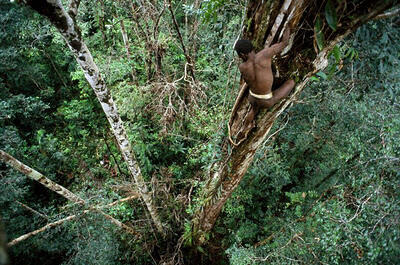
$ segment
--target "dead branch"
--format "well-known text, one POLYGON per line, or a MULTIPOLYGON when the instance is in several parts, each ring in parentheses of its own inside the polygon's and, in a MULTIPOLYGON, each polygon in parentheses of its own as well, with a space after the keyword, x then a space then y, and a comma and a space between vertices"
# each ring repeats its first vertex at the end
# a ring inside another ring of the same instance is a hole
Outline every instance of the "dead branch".
POLYGON ((40 183, 51 190, 59 194, 65 198, 75 203, 84 204, 84 200, 83 200, 67 189, 49 179, 37 171, 27 166, 10 155, 2 150, 0 150, 0 159, 20 172, 24 174, 30 178, 40 183))
POLYGON ((398 8, 398 9, 378 15, 374 18, 375 20, 388 18, 391 17, 396 16, 400 14, 400 8, 398 8))
POLYGON ((164 2, 164 5, 155 22, 153 29, 153 37, 155 41, 158 37, 157 36, 159 23, 164 12, 166 7, 164 2))
MULTIPOLYGON (((23 235, 11 241, 6 245, 9 247, 11 247, 31 237, 48 229, 59 225, 65 222, 73 219, 77 217, 76 215, 72 215, 65 218, 59 220, 55 222, 47 224, 47 225, 39 229, 33 231, 29 233, 23 235)), ((87 210, 82 213, 84 213, 88 212, 88 210, 87 210)))
MULTIPOLYGON (((27 176, 32 179, 40 183, 51 190, 59 194, 70 201, 88 206, 85 201, 67 189, 47 178, 43 175, 37 171, 25 165, 19 161, 2 150, 0 150, 0 159, 6 163, 27 176)), ((129 233, 137 236, 138 232, 134 231, 131 227, 128 226, 97 208, 90 206, 89 205, 89 209, 99 213, 112 222, 112 223, 128 232, 129 233)))
POLYGON ((37 211, 23 203, 19 201, 14 201, 18 204, 29 211, 33 212, 33 213, 38 215, 47 220, 48 220, 48 217, 45 215, 37 211))
MULTIPOLYGON (((72 215, 54 222, 48 224, 38 229, 23 235, 13 240, 6 245, 9 247, 14 246, 20 242, 25 240, 37 234, 45 231, 53 227, 55 227, 67 221, 69 221, 74 219, 79 216, 77 215, 72 215)), ((141 196, 138 194, 136 195, 130 196, 113 202, 109 204, 99 207, 99 209, 101 209, 111 207, 121 202, 129 201, 129 200, 138 198, 141 196)), ((82 215, 87 213, 91 210, 86 210, 81 213, 82 215)), ((140 236, 140 233, 136 235, 140 236)))
POLYGON ((169 129, 174 122, 180 119, 186 113, 190 113, 190 111, 199 107, 199 100, 207 98, 207 96, 204 92, 204 86, 200 83, 195 83, 190 80, 191 79, 187 72, 187 68, 188 64, 186 62, 185 69, 181 77, 171 82, 166 80, 162 80, 159 82, 153 82, 150 88, 143 91, 145 93, 150 93, 153 99, 146 107, 146 111, 157 114, 162 117, 161 120, 157 120, 163 127, 159 132, 164 135, 169 133, 169 129), (186 95, 191 97, 189 98, 182 97, 179 92, 182 90, 182 80, 184 81, 185 89, 190 88, 190 95, 186 95), (190 100, 190 104, 186 103, 190 100))
POLYGON ((128 201, 134 199, 140 198, 140 196, 137 192, 136 194, 130 196, 113 202, 109 204, 99 207, 99 209, 101 209, 111 207, 119 203, 128 201))

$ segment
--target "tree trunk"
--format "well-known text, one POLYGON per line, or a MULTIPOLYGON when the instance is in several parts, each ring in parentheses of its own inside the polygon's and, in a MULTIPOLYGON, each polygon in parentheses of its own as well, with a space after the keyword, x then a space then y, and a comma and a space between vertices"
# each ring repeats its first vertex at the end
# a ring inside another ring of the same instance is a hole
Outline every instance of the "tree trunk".
POLYGON ((102 36, 105 48, 106 46, 107 48, 107 38, 106 34, 105 19, 104 20, 105 12, 105 8, 104 1, 102 0, 100 0, 101 10, 99 11, 98 18, 98 22, 99 26, 102 36))
MULTIPOLYGON (((171 16, 175 29, 177 33, 179 42, 181 45, 182 50, 184 55, 185 56, 187 65, 188 65, 189 73, 191 77, 193 82, 196 80, 194 70, 194 66, 192 60, 192 59, 189 54, 184 43, 183 38, 176 19, 174 13, 172 5, 171 0, 168 0, 168 8, 170 11, 171 16)), ((190 91, 189 94, 190 96, 190 91)))
MULTIPOLYGON (((120 20, 121 33, 126 51, 126 55, 128 60, 130 61, 131 59, 131 52, 129 40, 125 27, 125 25, 123 19, 120 20)), ((134 68, 131 69, 131 73, 132 81, 134 81, 137 85, 136 75, 134 71, 134 68)))
POLYGON ((146 185, 128 139, 121 119, 118 113, 117 108, 103 79, 96 64, 94 63, 93 58, 89 50, 83 41, 80 30, 75 21, 77 6, 74 10, 70 9, 68 14, 63 7, 60 0, 24 0, 23 2, 42 15, 48 18, 52 24, 56 27, 64 38, 67 44, 84 72, 86 78, 96 95, 111 126, 113 132, 123 156, 134 179, 143 200, 159 232, 164 232, 150 193, 146 185))
POLYGON ((243 127, 243 120, 249 107, 247 97, 246 85, 242 90, 234 108, 229 126, 234 136, 241 135, 247 135, 242 139, 234 138, 233 145, 228 148, 230 144, 227 139, 222 146, 223 155, 221 160, 213 165, 210 176, 204 189, 202 200, 203 204, 196 213, 193 222, 193 239, 196 245, 201 245, 206 241, 207 235, 212 229, 225 203, 239 184, 254 158, 255 153, 266 138, 275 120, 285 109, 294 103, 312 75, 323 69, 327 66, 329 53, 338 42, 358 27, 394 5, 396 1, 355 1, 337 1, 333 0, 321 1, 312 0, 296 1, 292 0, 278 1, 271 0, 265 1, 250 0, 247 5, 245 23, 246 27, 243 32, 243 38, 251 39, 257 51, 278 41, 286 27, 292 28, 289 46, 283 51, 284 55, 273 62, 277 70, 275 76, 273 90, 287 80, 296 79, 296 86, 292 95, 278 103, 270 109, 259 113, 256 119, 257 127, 246 132, 243 127))
POLYGON ((121 33, 126 51, 127 58, 129 59, 131 57, 130 46, 130 45, 127 33, 126 32, 124 22, 122 18, 120 21, 121 33))

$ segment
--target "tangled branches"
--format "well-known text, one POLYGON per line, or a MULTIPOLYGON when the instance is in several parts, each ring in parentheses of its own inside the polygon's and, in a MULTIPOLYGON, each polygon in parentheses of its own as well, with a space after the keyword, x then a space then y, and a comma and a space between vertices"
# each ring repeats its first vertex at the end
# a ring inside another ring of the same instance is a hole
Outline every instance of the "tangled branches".
POLYGON ((207 97, 204 91, 205 86, 201 83, 197 81, 194 81, 190 74, 188 76, 188 65, 186 62, 184 73, 182 77, 171 82, 165 79, 160 82, 153 82, 149 91, 153 97, 152 101, 146 106, 146 111, 157 114, 156 116, 161 117, 160 122, 162 128, 160 132, 162 134, 167 134, 174 125, 182 126, 193 111, 199 108, 201 102, 204 102, 207 97))

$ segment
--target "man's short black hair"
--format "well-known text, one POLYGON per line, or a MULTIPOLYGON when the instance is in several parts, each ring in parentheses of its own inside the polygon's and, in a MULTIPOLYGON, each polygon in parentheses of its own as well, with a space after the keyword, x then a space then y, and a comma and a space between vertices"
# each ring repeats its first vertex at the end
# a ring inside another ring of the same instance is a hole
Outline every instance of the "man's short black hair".
POLYGON ((251 42, 251 41, 243 39, 237 41, 234 48, 237 52, 237 53, 241 53, 246 54, 250 53, 254 48, 251 42))

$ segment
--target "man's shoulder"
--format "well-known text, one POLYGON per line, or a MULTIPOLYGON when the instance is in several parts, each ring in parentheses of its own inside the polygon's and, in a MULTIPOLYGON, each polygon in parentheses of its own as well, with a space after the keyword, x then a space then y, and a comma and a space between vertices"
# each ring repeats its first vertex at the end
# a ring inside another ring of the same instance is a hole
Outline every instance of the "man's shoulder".
POLYGON ((271 56, 268 54, 257 54, 254 61, 255 63, 255 65, 266 66, 264 65, 268 64, 268 61, 271 60, 271 56))
POLYGON ((263 49, 257 53, 256 54, 255 59, 257 60, 266 59, 270 58, 270 49, 271 48, 267 47, 263 49))
POLYGON ((256 54, 255 60, 254 60, 256 65, 264 66, 268 65, 268 61, 270 61, 272 57, 271 56, 270 52, 268 48, 266 48, 260 51, 260 52, 256 54))
POLYGON ((249 69, 252 64, 249 62, 244 62, 239 65, 239 70, 241 71, 245 71, 249 70, 249 69))
POLYGON ((239 66, 239 70, 242 72, 244 69, 245 68, 244 63, 241 63, 239 66))

